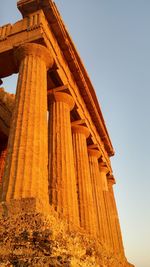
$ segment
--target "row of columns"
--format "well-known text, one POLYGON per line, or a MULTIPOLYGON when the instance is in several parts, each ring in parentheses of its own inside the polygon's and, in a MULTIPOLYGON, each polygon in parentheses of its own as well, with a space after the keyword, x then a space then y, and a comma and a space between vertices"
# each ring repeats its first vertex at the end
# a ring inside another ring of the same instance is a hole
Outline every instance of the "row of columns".
POLYGON ((90 176, 90 172, 88 158, 86 139, 89 135, 89 131, 86 127, 78 125, 73 125, 72 128, 74 155, 76 173, 77 185, 78 198, 79 202, 79 207, 80 225, 88 232, 96 236, 98 228, 97 229, 97 224, 95 208, 93 199, 92 190, 92 184, 90 176))
POLYGON ((97 161, 101 155, 99 151, 90 147, 88 149, 86 140, 90 134, 88 128, 80 124, 80 122, 74 122, 71 126, 70 113, 75 104, 72 97, 68 93, 51 91, 48 97, 48 108, 47 105, 47 69, 52 68, 54 63, 53 59, 49 51, 45 47, 35 44, 25 44, 15 50, 15 57, 19 67, 19 75, 16 96, 16 103, 12 118, 12 122, 9 135, 8 148, 2 190, 2 201, 9 201, 13 199, 29 198, 33 197, 39 199, 43 205, 44 209, 51 203, 59 214, 63 216, 70 222, 82 227, 89 233, 100 238, 104 242, 116 250, 117 245, 122 252, 121 235, 112 187, 108 186, 109 182, 107 175, 108 169, 97 161), (48 124, 49 134, 47 128, 47 108, 49 111, 49 120, 48 124))
POLYGON ((112 186, 112 180, 106 177, 109 171, 106 164, 97 162, 101 155, 100 151, 91 147, 87 147, 87 143, 86 139, 89 137, 90 133, 87 127, 83 126, 80 121, 70 122, 70 112, 74 106, 73 98, 68 94, 60 91, 51 90, 53 91, 49 91, 48 105, 49 115, 49 184, 50 204, 54 205, 55 209, 61 214, 68 219, 68 221, 80 226, 85 229, 88 233, 98 237, 110 247, 116 251, 123 253, 123 248, 119 224, 116 207, 114 206, 115 202, 112 186))

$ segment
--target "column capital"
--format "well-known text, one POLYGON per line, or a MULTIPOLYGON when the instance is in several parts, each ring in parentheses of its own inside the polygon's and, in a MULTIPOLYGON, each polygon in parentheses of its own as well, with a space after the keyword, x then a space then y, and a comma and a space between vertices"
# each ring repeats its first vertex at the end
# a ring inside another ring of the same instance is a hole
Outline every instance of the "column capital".
POLYGON ((33 43, 27 43, 25 44, 19 45, 18 47, 14 47, 14 54, 16 62, 20 64, 21 61, 27 56, 33 56, 38 57, 45 62, 47 69, 52 68, 52 67, 54 64, 54 60, 49 50, 44 46, 39 44, 33 43))
POLYGON ((90 133, 89 129, 85 126, 74 124, 72 124, 72 129, 73 133, 79 133, 85 135, 86 138, 88 138, 90 134, 90 133))
POLYGON ((89 146, 88 148, 88 152, 89 156, 94 157, 98 158, 96 159, 100 158, 101 154, 101 152, 100 151, 96 149, 91 149, 89 146))
POLYGON ((72 97, 72 96, 67 93, 61 92, 55 92, 55 90, 51 90, 53 91, 49 92, 48 96, 49 98, 49 103, 60 102, 64 103, 68 105, 71 111, 74 107, 75 103, 72 97))
POLYGON ((101 162, 99 163, 100 171, 101 171, 105 173, 106 174, 108 174, 109 170, 105 162, 101 162))

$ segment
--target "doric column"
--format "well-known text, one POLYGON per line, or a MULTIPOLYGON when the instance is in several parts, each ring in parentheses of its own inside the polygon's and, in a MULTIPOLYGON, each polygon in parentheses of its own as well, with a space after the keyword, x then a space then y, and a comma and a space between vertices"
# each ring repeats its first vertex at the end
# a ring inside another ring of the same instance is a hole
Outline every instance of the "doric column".
POLYGON ((103 192, 104 208, 104 210, 106 218, 106 225, 107 235, 107 239, 106 243, 113 249, 114 249, 113 230, 112 224, 111 221, 111 216, 110 207, 109 196, 107 180, 108 167, 106 166, 104 162, 101 162, 99 165, 100 168, 101 184, 103 192))
POLYGON ((48 162, 47 127, 47 69, 52 67, 53 63, 53 59, 49 51, 44 46, 36 44, 24 44, 15 49, 14 54, 16 62, 19 66, 19 73, 16 96, 16 101, 14 110, 12 120, 8 144, 8 151, 5 170, 2 197, 3 201, 8 201, 12 199, 31 198, 31 197, 40 199, 44 205, 48 204, 48 177, 47 166, 48 162))
POLYGON ((121 231, 120 226, 118 214, 117 210, 116 203, 114 195, 113 186, 115 183, 115 179, 114 179, 113 175, 109 175, 107 180, 108 182, 108 188, 110 201, 111 209, 111 217, 113 221, 114 231, 115 247, 116 252, 121 253, 123 256, 124 254, 124 249, 123 244, 121 231))
POLYGON ((86 127, 79 125, 73 124, 72 126, 73 138, 74 156, 76 173, 77 181, 77 185, 78 195, 79 205, 80 225, 89 233, 95 236, 98 235, 98 228, 96 215, 96 211, 94 205, 92 190, 92 185, 90 176, 90 172, 89 165, 87 148, 86 139, 89 135, 89 131, 86 127))
POLYGON ((71 130, 70 111, 74 108, 74 103, 73 99, 69 94, 61 92, 54 92, 54 91, 49 94, 49 179, 50 199, 50 203, 54 205, 55 209, 69 221, 79 226, 79 217, 77 195, 77 190, 74 163, 73 156, 72 137, 71 130))
POLYGON ((96 149, 94 149, 88 148, 89 162, 91 179, 92 183, 93 196, 94 200, 94 204, 96 208, 97 217, 99 232, 99 237, 102 241, 106 242, 107 238, 106 227, 106 216, 104 207, 104 203, 102 187, 100 179, 101 179, 100 174, 99 168, 98 159, 101 155, 100 151, 99 151, 96 149))

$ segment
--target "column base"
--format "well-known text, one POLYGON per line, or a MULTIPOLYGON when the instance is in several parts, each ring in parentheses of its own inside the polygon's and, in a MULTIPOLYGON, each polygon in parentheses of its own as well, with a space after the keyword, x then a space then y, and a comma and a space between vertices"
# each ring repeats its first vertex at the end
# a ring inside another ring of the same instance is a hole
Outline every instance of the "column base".
POLYGON ((13 200, 8 203, 4 202, 0 202, 0 266, 6 267, 11 266, 20 266, 24 267, 33 266, 37 267, 41 266, 83 267, 104 267, 108 266, 115 267, 129 267, 134 266, 127 263, 126 259, 114 255, 109 249, 104 247, 99 241, 85 234, 84 230, 79 228, 70 229, 67 223, 64 219, 60 219, 58 215, 50 205, 49 208, 49 212, 45 212, 39 200, 33 198, 31 199, 13 200))

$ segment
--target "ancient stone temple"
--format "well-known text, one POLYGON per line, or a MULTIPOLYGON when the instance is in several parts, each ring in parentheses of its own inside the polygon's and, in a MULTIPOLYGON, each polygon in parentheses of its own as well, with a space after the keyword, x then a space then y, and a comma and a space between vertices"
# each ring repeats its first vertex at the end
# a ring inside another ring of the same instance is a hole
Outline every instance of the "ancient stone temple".
POLYGON ((55 4, 52 0, 21 0, 17 2, 17 6, 22 15, 22 19, 14 24, 7 24, 0 28, 0 80, 14 73, 18 73, 18 81, 15 95, 7 94, 3 88, 0 89, 0 266, 31 266, 116 267, 128 267, 133 265, 128 262, 125 255, 113 189, 115 182, 110 161, 110 157, 114 155, 114 151, 95 92, 85 69, 59 13, 55 4))

